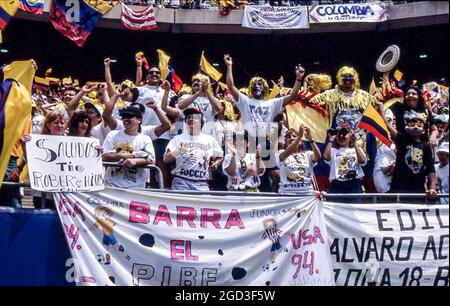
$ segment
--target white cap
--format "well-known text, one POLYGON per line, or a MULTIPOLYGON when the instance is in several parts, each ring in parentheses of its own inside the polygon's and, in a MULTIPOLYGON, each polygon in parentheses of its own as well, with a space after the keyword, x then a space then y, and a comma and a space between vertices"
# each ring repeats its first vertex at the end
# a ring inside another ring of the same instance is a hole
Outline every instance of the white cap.
POLYGON ((449 154, 449 142, 442 142, 437 151, 437 153, 445 153, 449 154))

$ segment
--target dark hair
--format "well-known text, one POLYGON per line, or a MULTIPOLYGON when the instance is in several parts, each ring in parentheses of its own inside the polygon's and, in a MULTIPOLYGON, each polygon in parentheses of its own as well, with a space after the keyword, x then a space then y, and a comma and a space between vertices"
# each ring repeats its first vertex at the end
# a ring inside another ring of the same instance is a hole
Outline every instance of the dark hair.
POLYGON ((137 105, 138 106, 141 113, 141 117, 138 119, 142 119, 143 116, 145 112, 145 108, 143 104, 136 102, 132 102, 130 105, 130 107, 133 107, 137 105))
POLYGON ((202 112, 198 113, 193 113, 189 114, 186 116, 185 114, 184 121, 186 124, 187 118, 187 116, 191 115, 197 114, 201 116, 201 128, 202 130, 205 123, 205 121, 204 116, 202 112))
POLYGON ((77 135, 78 124, 86 119, 88 119, 89 124, 85 135, 82 136, 86 137, 90 137, 91 135, 91 130, 92 128, 91 121, 86 111, 79 111, 74 113, 69 122, 69 136, 79 136, 81 135, 77 135))
POLYGON ((149 71, 154 68, 158 69, 158 71, 160 71, 159 66, 154 64, 152 65, 150 65, 149 70, 147 71, 149 71))
POLYGON ((244 135, 244 139, 247 143, 249 140, 249 134, 247 130, 243 130, 245 131, 238 131, 233 132, 233 142, 235 143, 237 139, 237 135, 243 133, 244 135))
MULTIPOLYGON (((411 90, 415 90, 418 95, 418 109, 425 111, 426 107, 425 106, 425 101, 424 99, 422 90, 419 87, 415 86, 411 86, 407 88, 405 92, 405 96, 406 96, 408 91, 411 90)), ((406 102, 405 104, 409 109, 409 107, 406 102)))
POLYGON ((72 86, 65 86, 67 87, 63 87, 62 92, 65 93, 65 92, 70 90, 73 91, 78 92, 76 88, 72 86))
POLYGON ((130 91, 132 94, 132 98, 131 102, 135 102, 138 99, 139 95, 139 89, 135 87, 135 88, 130 89, 130 91))

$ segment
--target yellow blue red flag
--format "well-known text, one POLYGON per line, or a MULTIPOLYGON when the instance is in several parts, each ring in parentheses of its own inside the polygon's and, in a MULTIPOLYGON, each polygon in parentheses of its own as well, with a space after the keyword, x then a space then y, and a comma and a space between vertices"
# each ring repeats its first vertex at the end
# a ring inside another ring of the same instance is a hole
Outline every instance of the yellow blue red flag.
POLYGON ((34 76, 34 68, 31 60, 27 61, 15 62, 0 68, 0 184, 2 183, 7 165, 13 148, 20 136, 31 114, 32 104, 31 94, 27 86, 32 83, 34 76))
POLYGON ((385 122, 381 116, 375 108, 370 104, 365 111, 361 120, 357 127, 359 127, 373 133, 378 139, 388 147, 390 147, 392 143, 390 133, 387 126, 385 122))
POLYGON ((9 0, 5 1, 0 1, 0 30, 4 30, 11 19, 16 13, 19 7, 19 0, 9 0))

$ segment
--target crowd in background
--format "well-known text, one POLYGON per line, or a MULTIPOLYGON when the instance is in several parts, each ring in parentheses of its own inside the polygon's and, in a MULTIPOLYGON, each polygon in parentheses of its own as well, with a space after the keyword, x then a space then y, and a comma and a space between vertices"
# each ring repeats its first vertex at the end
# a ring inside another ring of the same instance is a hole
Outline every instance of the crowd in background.
MULTIPOLYGON (((283 6, 300 6, 320 4, 337 4, 360 3, 374 2, 376 0, 309 0, 305 1, 299 0, 127 0, 123 1, 125 4, 146 6, 151 4, 158 7, 190 9, 204 9, 219 8, 223 3, 221 2, 232 4, 237 9, 243 9, 245 5, 260 5, 283 6)), ((412 2, 418 2, 416 1, 382 1, 389 5, 402 4, 412 2)))
MULTIPOLYGON (((19 147, 35 134, 83 137, 93 137, 99 140, 103 162, 120 163, 121 167, 106 169, 106 185, 122 188, 137 188, 156 187, 158 177, 144 166, 155 165, 162 171, 164 188, 175 190, 269 192, 290 193, 309 195, 322 191, 339 194, 371 192, 386 193, 427 193, 432 200, 439 193, 448 193, 449 132, 448 127, 448 90, 443 83, 432 89, 423 87, 419 84, 406 85, 391 79, 372 94, 361 89, 357 72, 354 68, 345 66, 340 69, 333 85, 332 77, 325 74, 307 74, 301 65, 294 66, 291 73, 295 76, 295 83, 288 87, 281 76, 278 82, 278 92, 271 91, 266 80, 260 77, 251 78, 247 87, 237 88, 233 78, 233 58, 224 54, 224 62, 227 68, 226 83, 215 82, 207 75, 200 73, 193 75, 190 84, 184 84, 174 92, 174 85, 162 79, 162 72, 158 66, 145 67, 142 57, 136 57, 136 79, 119 82, 114 81, 110 58, 104 60, 105 82, 80 84, 70 77, 43 85, 35 82, 32 97, 33 104, 31 122, 18 141, 19 147), (298 102, 328 114, 331 125, 325 143, 317 141, 311 127, 303 124, 292 128, 285 108, 298 102), (358 121, 369 106, 375 107, 385 122, 394 141, 389 148, 370 132, 359 127, 358 121), (319 181, 317 173, 318 166, 326 172, 325 180, 319 181)), ((27 161, 13 150, 4 181, 18 181, 27 161)), ((1 205, 20 207, 19 188, 3 186, 0 192, 1 205)), ((39 208, 41 194, 34 192, 34 205, 39 208)), ((447 197, 435 202, 449 203, 447 197)), ((49 197, 47 205, 53 205, 49 197)))

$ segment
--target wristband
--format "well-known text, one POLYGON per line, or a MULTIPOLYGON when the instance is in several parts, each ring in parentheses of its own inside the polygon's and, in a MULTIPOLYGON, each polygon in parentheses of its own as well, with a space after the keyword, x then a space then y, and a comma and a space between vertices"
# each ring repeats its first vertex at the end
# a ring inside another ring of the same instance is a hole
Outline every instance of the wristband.
MULTIPOLYGON (((312 140, 310 141, 306 141, 311 144, 316 142, 314 141, 316 140, 312 140)), ((330 141, 329 140, 329 142, 330 142, 330 141)))
POLYGON ((328 143, 330 143, 334 144, 334 141, 328 140, 328 143))
POLYGON ((301 82, 303 81, 299 79, 295 79, 297 80, 296 81, 301 82))

